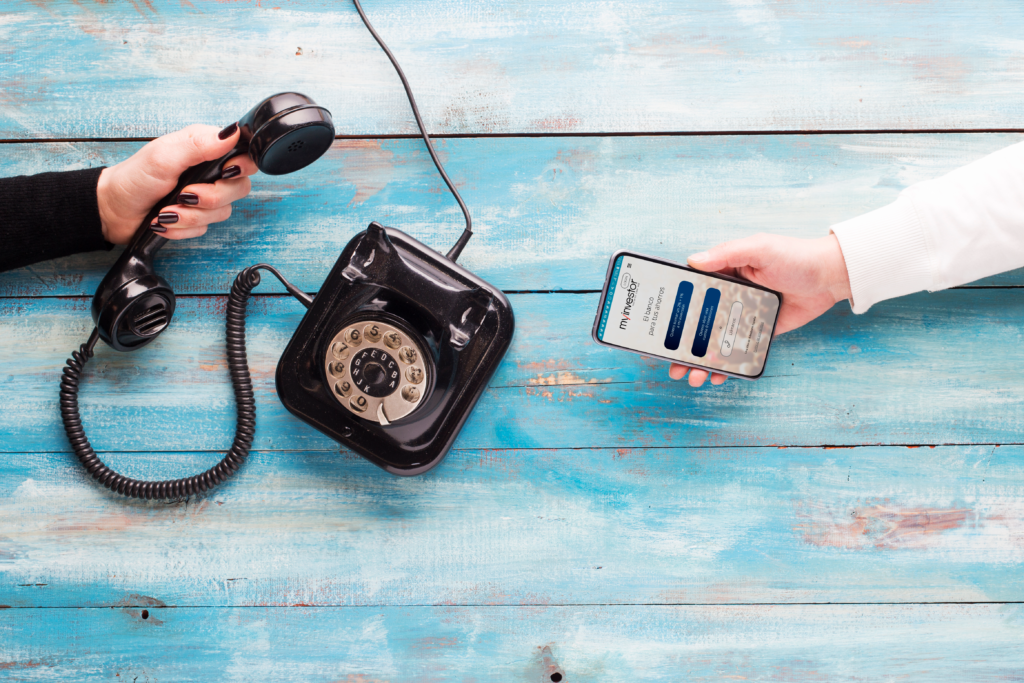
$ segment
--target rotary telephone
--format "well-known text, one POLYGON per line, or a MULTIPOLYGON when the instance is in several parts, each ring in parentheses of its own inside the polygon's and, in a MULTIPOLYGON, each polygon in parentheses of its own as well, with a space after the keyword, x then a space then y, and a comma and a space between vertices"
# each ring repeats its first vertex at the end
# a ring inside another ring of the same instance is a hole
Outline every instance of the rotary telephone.
POLYGON ((287 91, 267 98, 239 119, 240 140, 225 157, 187 169, 174 190, 154 206, 96 292, 91 309, 96 329, 67 362, 61 381, 60 406, 64 426, 72 448, 90 475, 111 491, 140 499, 174 499, 209 490, 234 474, 246 460, 255 432, 255 403, 245 348, 245 313, 250 293, 260 282, 260 270, 271 273, 308 309, 279 361, 276 376, 278 394, 285 407, 300 419, 395 475, 416 475, 433 468, 446 455, 511 343, 515 322, 510 304, 501 291, 455 263, 472 234, 471 215, 435 154, 404 73, 365 15, 358 0, 353 0, 362 21, 396 68, 432 160, 462 210, 466 221, 465 231, 445 256, 398 230, 374 223, 349 241, 315 297, 302 292, 269 264, 257 264, 240 271, 232 286, 227 307, 227 358, 237 406, 237 427, 233 444, 220 463, 200 474, 177 480, 145 481, 125 477, 102 463, 87 439, 77 405, 80 377, 100 338, 116 351, 131 352, 148 344, 170 325, 176 301, 170 285, 153 270, 153 257, 168 240, 148 228, 162 210, 189 184, 215 182, 227 160, 246 152, 264 173, 276 175, 294 172, 314 162, 330 148, 335 134, 330 112, 302 94, 287 91))

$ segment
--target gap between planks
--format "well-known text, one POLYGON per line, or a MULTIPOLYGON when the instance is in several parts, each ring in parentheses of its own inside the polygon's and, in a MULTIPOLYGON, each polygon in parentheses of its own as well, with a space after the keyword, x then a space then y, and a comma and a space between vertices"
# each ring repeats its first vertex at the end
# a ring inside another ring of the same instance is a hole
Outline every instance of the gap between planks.
POLYGON ((426 609, 447 608, 507 608, 511 609, 592 607, 615 608, 654 607, 702 607, 725 608, 763 607, 846 606, 860 607, 865 606, 897 606, 942 605, 958 606, 971 605, 1024 605, 1024 601, 909 601, 905 602, 794 602, 790 603, 768 602, 714 603, 665 603, 649 602, 627 603, 461 603, 457 604, 441 603, 424 603, 395 605, 387 603, 351 605, 334 604, 254 605, 172 605, 128 604, 121 602, 116 604, 79 606, 68 605, 52 606, 14 606, 0 605, 0 611, 13 610, 96 610, 146 608, 151 610, 164 609, 285 609, 302 608, 331 609, 422 608, 426 609))
MULTIPOLYGON (((535 290, 517 290, 508 289, 500 291, 507 295, 583 295, 600 294, 602 290, 594 289, 573 290, 559 289, 535 290)), ((79 300, 90 299, 91 295, 0 295, 0 301, 26 299, 36 300, 51 299, 79 300)), ((1024 284, 1018 285, 966 285, 951 287, 944 291, 971 290, 1007 290, 1024 289, 1024 284)), ((229 293, 185 293, 175 295, 178 299, 197 298, 227 297, 229 293)), ((291 294, 286 293, 272 292, 259 293, 253 292, 250 297, 257 298, 292 298, 291 294)), ((315 296, 317 292, 305 292, 311 296, 315 296)))
MULTIPOLYGON (((970 442, 926 443, 879 443, 858 444, 767 444, 716 446, 668 446, 658 445, 637 447, 607 446, 545 447, 481 448, 451 449, 450 453, 469 453, 483 451, 496 452, 545 451, 603 451, 636 450, 695 451, 749 449, 804 449, 837 450, 871 448, 905 448, 909 449, 930 448, 964 448, 983 447, 1024 446, 1024 442, 970 442)), ((222 454, 227 449, 216 449, 190 450, 177 448, 170 450, 145 449, 141 450, 108 450, 96 452, 107 454, 222 454)), ((340 449, 283 449, 261 448, 252 450, 251 453, 272 453, 276 454, 297 453, 329 453, 340 452, 340 449)), ((0 451, 0 454, 9 455, 22 453, 31 455, 62 454, 70 454, 69 450, 43 450, 41 451, 0 451)), ((523 388, 517 385, 512 387, 495 387, 491 389, 512 388, 523 388)))
MULTIPOLYGON (((743 130, 697 131, 614 132, 508 133, 464 133, 430 134, 431 139, 497 139, 520 138, 578 138, 601 137, 695 137, 750 136, 836 135, 937 134, 989 134, 1024 133, 1024 128, 937 128, 933 129, 819 129, 797 130, 743 130)), ((155 137, 92 137, 88 138, 54 138, 0 139, 0 144, 139 142, 153 141, 155 137)), ((421 139, 420 134, 383 134, 379 135, 336 135, 334 140, 384 140, 421 139)))

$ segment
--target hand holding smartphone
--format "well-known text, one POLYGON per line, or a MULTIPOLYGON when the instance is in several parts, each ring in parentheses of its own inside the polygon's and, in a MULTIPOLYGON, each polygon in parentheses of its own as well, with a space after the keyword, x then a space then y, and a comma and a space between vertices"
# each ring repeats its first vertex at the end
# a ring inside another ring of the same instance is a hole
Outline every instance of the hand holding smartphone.
POLYGON ((755 380, 763 374, 782 299, 781 293, 736 278, 698 271, 678 263, 623 250, 615 253, 611 258, 592 333, 596 343, 744 379, 755 380))

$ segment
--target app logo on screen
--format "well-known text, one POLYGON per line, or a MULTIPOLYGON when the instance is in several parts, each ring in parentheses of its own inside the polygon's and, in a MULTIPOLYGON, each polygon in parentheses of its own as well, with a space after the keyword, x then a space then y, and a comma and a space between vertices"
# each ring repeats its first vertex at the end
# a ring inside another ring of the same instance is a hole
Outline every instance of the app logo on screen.
POLYGON ((633 308, 636 302, 636 294, 640 284, 627 273, 623 275, 620 281, 620 285, 626 292, 625 299, 621 313, 622 318, 619 324, 619 329, 626 330, 629 322, 631 321, 633 313, 633 308))

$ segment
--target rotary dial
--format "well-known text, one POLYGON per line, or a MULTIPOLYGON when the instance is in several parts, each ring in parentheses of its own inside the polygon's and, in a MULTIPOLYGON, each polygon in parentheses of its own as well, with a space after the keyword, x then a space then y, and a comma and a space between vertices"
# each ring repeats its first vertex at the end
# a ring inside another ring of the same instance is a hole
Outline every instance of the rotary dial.
POLYGON ((333 395, 347 409, 360 417, 386 425, 401 419, 413 411, 421 400, 426 383, 428 370, 424 350, 412 336, 388 324, 370 321, 349 324, 337 333, 329 345, 325 360, 326 379, 333 395))

